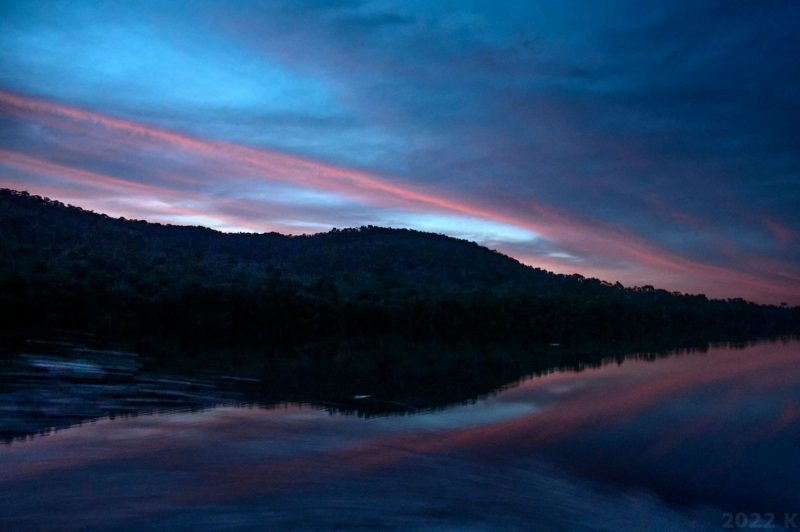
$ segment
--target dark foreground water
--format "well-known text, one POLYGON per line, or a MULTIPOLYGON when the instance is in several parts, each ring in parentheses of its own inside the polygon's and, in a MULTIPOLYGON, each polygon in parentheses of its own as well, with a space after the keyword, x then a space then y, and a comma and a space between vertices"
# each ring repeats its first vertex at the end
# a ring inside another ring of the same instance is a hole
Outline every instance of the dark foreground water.
POLYGON ((219 407, 197 411, 108 418, 0 446, 0 530, 404 530, 723 530, 727 528, 800 528, 800 434, 800 341, 783 340, 655 358, 635 358, 581 371, 561 371, 523 380, 516 386, 471 404, 411 414, 370 417, 334 414, 303 405, 219 407))

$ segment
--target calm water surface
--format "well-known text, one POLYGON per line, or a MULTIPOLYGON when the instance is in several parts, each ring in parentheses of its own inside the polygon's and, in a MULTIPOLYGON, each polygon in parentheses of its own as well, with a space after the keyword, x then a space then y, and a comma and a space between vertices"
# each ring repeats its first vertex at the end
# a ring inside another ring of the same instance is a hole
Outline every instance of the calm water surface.
POLYGON ((569 370, 526 379, 510 389, 472 404, 416 414, 368 418, 334 414, 301 405, 270 407, 222 407, 194 413, 177 413, 102 420, 0 447, 0 530, 10 530, 721 530, 727 514, 776 514, 775 525, 786 525, 786 514, 800 513, 800 341, 782 340, 734 348, 723 346, 659 359, 631 359, 577 372, 569 370))

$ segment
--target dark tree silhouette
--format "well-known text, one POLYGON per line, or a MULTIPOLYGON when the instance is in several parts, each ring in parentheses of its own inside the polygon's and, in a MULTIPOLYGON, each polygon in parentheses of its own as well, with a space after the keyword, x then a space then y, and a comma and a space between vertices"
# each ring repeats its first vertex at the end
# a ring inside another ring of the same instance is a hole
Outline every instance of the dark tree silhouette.
POLYGON ((516 338, 540 342, 559 342, 578 337, 626 340, 655 335, 751 336, 796 333, 800 327, 800 307, 759 305, 739 299, 719 300, 650 287, 631 288, 577 275, 559 275, 531 267, 475 243, 435 234, 369 226, 294 237, 277 234, 228 234, 201 227, 175 226, 113 218, 26 193, 0 189, 0 327, 7 332, 60 328, 136 337, 145 335, 210 346, 263 345, 301 340, 361 335, 396 334, 412 338, 516 338))

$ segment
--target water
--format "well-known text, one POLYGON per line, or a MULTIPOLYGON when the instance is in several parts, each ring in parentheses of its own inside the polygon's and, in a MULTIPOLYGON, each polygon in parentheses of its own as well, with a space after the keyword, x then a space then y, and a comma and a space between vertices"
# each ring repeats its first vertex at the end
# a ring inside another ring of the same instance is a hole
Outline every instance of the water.
POLYGON ((580 371, 558 371, 530 378, 474 403, 410 414, 365 417, 339 414, 302 404, 232 407, 99 420, 0 447, 0 530, 16 530, 719 530, 725 525, 795 527, 800 520, 800 448, 800 341, 781 340, 740 346, 716 346, 707 350, 664 357, 631 358, 580 371))

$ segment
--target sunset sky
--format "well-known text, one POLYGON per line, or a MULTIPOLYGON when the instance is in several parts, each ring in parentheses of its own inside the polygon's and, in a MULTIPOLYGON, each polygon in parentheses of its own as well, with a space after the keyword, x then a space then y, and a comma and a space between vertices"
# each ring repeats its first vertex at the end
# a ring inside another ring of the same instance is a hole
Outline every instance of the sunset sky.
POLYGON ((419 229, 474 240, 530 264, 554 271, 722 297, 743 297, 761 302, 800 304, 800 1, 587 1, 555 0, 517 2, 336 0, 93 2, 0 1, 0 187, 20 189, 115 216, 212 227, 226 231, 271 231, 300 234, 368 224, 419 229))

